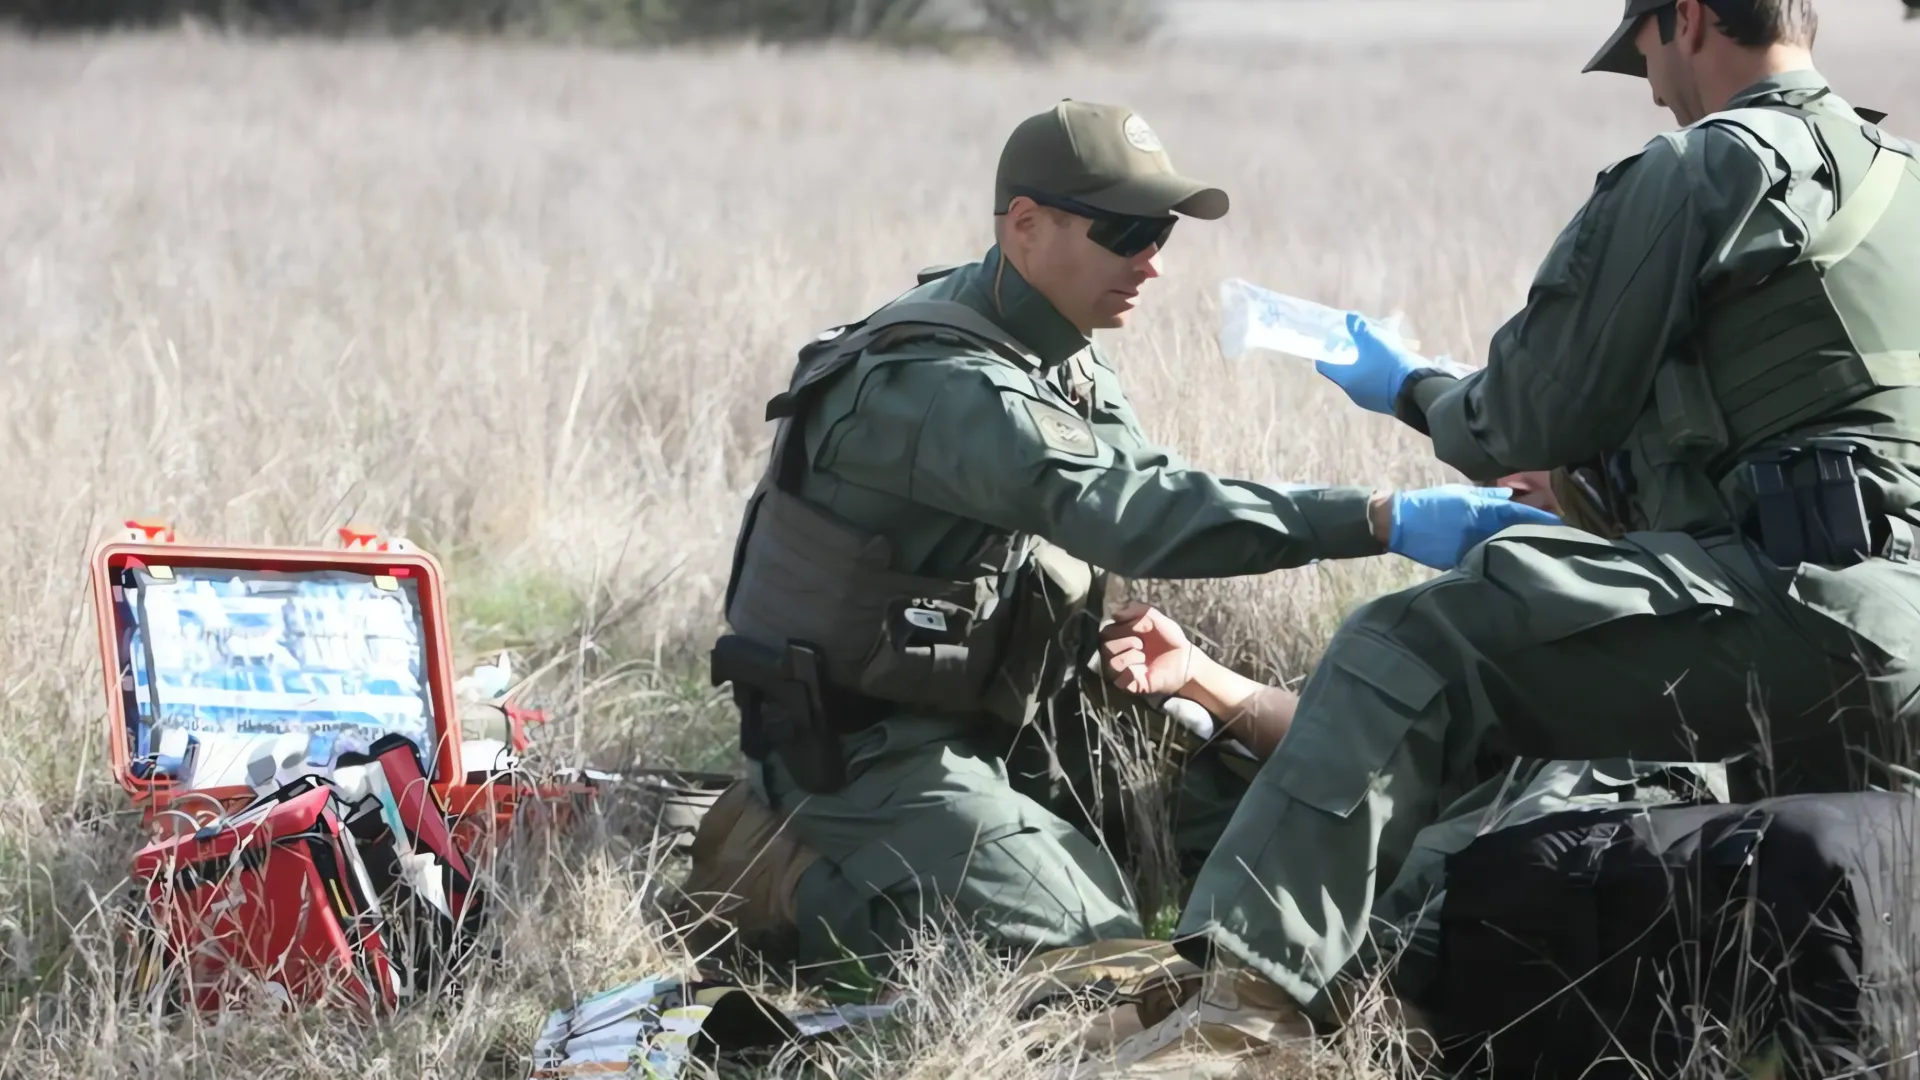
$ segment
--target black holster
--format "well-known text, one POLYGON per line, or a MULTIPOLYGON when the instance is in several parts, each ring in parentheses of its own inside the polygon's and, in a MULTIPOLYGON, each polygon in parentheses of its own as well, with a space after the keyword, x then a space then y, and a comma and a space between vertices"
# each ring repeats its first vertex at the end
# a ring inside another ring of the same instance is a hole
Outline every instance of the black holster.
POLYGON ((1746 531, 1776 565, 1789 567, 1804 563, 1841 567, 1853 565, 1873 554, 1878 547, 1869 525, 1870 516, 1853 458, 1854 446, 1843 441, 1816 439, 1803 446, 1786 448, 1749 459, 1744 465, 1754 501, 1746 531))
POLYGON ((825 683, 818 649, 803 643, 792 643, 780 651, 732 634, 720 637, 710 655, 710 682, 715 686, 730 683, 740 715, 740 744, 743 755, 758 762, 777 756, 803 791, 824 795, 842 789, 847 781, 840 736, 842 730, 857 729, 871 710, 843 700, 825 683))

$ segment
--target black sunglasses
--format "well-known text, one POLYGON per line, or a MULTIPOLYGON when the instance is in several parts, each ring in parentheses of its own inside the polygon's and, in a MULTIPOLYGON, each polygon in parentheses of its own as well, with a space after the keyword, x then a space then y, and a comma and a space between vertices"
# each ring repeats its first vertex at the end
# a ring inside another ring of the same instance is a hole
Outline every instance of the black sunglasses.
POLYGON ((1015 188, 1011 194, 1025 197, 1040 205, 1063 211, 1090 220, 1087 236, 1096 244, 1124 258, 1133 258, 1150 247, 1164 247, 1177 220, 1174 216, 1139 216, 1119 214, 1093 207, 1069 198, 1051 195, 1023 188, 1015 188))

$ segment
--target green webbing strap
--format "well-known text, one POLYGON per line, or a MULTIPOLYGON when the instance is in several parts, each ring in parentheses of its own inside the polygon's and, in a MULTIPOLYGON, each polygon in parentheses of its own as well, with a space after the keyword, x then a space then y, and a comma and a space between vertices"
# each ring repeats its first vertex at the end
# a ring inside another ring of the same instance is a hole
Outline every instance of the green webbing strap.
POLYGON ((847 366, 886 330, 910 325, 949 329, 985 345, 1011 362, 1036 369, 1042 362, 998 326, 966 305, 948 300, 911 300, 894 303, 872 316, 836 344, 831 355, 803 374, 795 387, 770 399, 765 412, 766 420, 793 419, 776 431, 771 452, 773 485, 794 493, 802 472, 797 455, 801 442, 799 416, 805 399, 826 379, 847 366))
POLYGON ((1862 358, 1866 368, 1875 383, 1882 386, 1912 385, 1920 383, 1920 349, 1869 354, 1862 358))
POLYGON ((1920 351, 1875 353, 1860 357, 1848 356, 1800 376, 1739 407, 1726 411, 1731 446, 1747 446, 1765 440, 1840 401, 1849 400, 1876 389, 1920 385, 1920 351))
POLYGON ((863 331, 875 331, 910 324, 943 327, 959 331, 988 345, 1005 358, 1027 367, 1041 367, 1040 360, 993 322, 966 305, 949 300, 909 300, 894 304, 864 324, 863 331))
POLYGON ((1831 217, 1822 231, 1807 246, 1795 262, 1810 262, 1823 271, 1843 260, 1856 249, 1891 207, 1907 163, 1905 156, 1877 146, 1875 157, 1857 190, 1831 217))

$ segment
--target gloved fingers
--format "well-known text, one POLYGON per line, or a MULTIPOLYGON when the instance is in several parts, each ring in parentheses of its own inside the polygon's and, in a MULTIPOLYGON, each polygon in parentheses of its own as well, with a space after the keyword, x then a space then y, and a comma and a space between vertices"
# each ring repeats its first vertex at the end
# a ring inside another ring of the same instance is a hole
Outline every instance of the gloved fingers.
POLYGON ((1381 337, 1366 318, 1356 313, 1348 313, 1347 318, 1348 329, 1350 334, 1363 351, 1369 347, 1381 349, 1398 358, 1421 359, 1398 342, 1381 337))
POLYGON ((1527 524, 1560 525, 1564 524, 1563 519, 1551 512, 1525 503, 1509 503, 1506 513, 1512 523, 1527 524))

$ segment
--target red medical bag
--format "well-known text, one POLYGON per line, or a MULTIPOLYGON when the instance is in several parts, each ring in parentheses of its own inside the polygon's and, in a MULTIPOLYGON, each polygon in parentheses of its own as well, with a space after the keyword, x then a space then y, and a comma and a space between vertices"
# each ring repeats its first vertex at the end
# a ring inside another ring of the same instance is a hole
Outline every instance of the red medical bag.
POLYGON ((195 832, 152 843, 135 855, 133 869, 168 969, 183 981, 178 988, 196 1007, 210 1011, 263 994, 288 1004, 342 1001, 382 1010, 397 1005, 401 987, 382 936, 387 926, 357 845, 343 824, 336 790, 323 780, 307 776, 236 814, 195 832))

